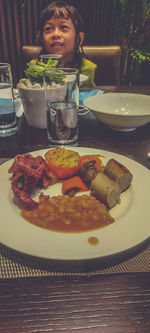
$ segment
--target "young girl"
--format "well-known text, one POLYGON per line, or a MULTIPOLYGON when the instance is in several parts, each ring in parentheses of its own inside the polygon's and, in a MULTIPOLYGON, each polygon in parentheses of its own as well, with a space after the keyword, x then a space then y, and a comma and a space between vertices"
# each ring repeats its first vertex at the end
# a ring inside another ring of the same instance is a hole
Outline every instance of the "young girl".
POLYGON ((88 79, 84 85, 84 86, 89 87, 94 87, 95 85, 94 80, 95 72, 97 65, 85 58, 82 46, 84 38, 83 23, 82 19, 77 11, 75 7, 58 0, 52 3, 42 11, 41 16, 40 23, 40 27, 38 35, 38 40, 42 48, 41 54, 47 53, 52 54, 59 54, 63 55, 63 59, 64 67, 71 67, 78 68, 82 74, 88 75, 88 79))

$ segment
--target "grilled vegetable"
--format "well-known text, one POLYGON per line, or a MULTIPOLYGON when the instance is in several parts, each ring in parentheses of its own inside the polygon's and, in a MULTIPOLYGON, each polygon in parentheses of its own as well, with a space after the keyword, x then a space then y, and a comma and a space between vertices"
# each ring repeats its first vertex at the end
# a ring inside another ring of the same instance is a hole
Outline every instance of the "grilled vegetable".
POLYGON ((79 176, 74 176, 74 177, 67 179, 62 182, 62 190, 63 194, 67 194, 71 196, 75 195, 76 192, 81 191, 88 191, 88 187, 87 187, 79 176))
POLYGON ((77 152, 63 148, 55 148, 51 150, 50 150, 45 154, 45 158, 49 168, 57 177, 59 179, 64 179, 70 177, 71 177, 77 173, 80 167, 80 156, 77 152))
POLYGON ((81 166, 80 171, 79 169, 79 174, 83 181, 89 184, 87 185, 90 185, 91 181, 94 179, 98 172, 95 166, 94 167, 95 163, 95 160, 87 162, 81 166))
POLYGON ((94 160, 95 161, 94 166, 98 171, 101 171, 102 165, 102 160, 100 159, 101 155, 97 155, 99 154, 95 155, 85 155, 81 156, 80 161, 81 159, 81 166, 86 163, 94 160))

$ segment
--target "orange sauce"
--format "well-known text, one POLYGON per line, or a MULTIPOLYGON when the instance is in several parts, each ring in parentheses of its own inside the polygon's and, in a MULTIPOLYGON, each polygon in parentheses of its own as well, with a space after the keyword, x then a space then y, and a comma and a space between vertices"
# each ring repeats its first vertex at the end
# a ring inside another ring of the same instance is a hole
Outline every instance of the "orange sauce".
POLYGON ((98 246, 99 241, 100 240, 96 237, 89 237, 88 241, 90 245, 96 246, 97 244, 98 246))

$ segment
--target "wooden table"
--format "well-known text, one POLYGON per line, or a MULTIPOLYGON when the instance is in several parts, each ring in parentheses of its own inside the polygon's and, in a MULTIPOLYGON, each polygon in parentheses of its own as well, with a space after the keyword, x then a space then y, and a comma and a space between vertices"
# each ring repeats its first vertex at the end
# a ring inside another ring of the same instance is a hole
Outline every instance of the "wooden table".
MULTIPOLYGON (((68 333, 73 332, 108 333, 146 333, 150 332, 150 272, 144 273, 134 273, 111 274, 105 274, 96 276, 41 277, 0 279, 0 332, 7 333, 64 332, 68 333)), ((93 116, 90 114, 79 119, 79 146, 97 148, 111 151, 125 155, 134 159, 150 169, 150 160, 147 155, 150 150, 150 123, 132 132, 116 132, 97 122, 93 116)), ((40 149, 47 148, 49 144, 45 130, 41 130, 30 128, 23 117, 19 122, 19 130, 16 136, 5 139, 0 139, 0 158, 8 158, 13 157, 18 153, 22 153, 40 149)), ((121 90, 150 94, 150 86, 142 87, 111 87, 112 91, 121 90)), ((105 89, 110 89, 110 87, 102 87, 105 89)))

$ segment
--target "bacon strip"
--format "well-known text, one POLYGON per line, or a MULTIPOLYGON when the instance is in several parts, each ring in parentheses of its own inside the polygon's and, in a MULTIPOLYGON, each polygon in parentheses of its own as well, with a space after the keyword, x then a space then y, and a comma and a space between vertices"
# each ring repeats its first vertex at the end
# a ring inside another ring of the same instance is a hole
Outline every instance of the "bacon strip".
POLYGON ((55 176, 53 174, 49 169, 43 157, 39 156, 38 157, 34 157, 30 154, 21 154, 23 155, 18 154, 14 159, 13 165, 9 168, 8 172, 13 174, 12 179, 11 185, 14 195, 16 201, 23 207, 29 209, 33 209, 39 204, 30 197, 32 193, 35 186, 45 187, 57 181, 55 176))

